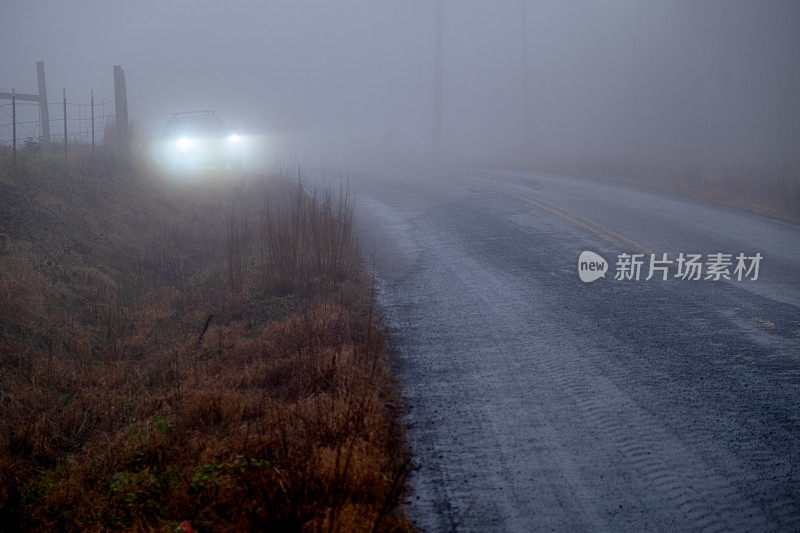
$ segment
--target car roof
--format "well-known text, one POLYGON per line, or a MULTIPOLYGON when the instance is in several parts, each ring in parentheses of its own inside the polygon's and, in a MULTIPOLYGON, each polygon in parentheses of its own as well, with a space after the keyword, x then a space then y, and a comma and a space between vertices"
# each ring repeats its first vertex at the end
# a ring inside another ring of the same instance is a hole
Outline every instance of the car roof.
POLYGON ((200 134, 219 133, 226 132, 228 128, 224 121, 213 111, 200 111, 196 112, 188 112, 172 113, 165 128, 165 133, 170 134, 200 134))

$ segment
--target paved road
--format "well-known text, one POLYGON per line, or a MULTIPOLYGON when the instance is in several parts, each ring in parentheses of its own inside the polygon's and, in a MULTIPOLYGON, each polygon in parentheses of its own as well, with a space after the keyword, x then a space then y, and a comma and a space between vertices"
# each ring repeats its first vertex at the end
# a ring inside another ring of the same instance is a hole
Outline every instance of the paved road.
POLYGON ((527 173, 456 169, 429 171, 358 170, 349 172, 362 238, 380 284, 380 298, 409 409, 407 421, 418 468, 411 479, 410 516, 426 531, 633 530, 800 530, 800 227, 704 202, 629 185, 527 173), (617 253, 762 253, 759 281, 613 280, 617 253), (607 277, 586 285, 577 278, 577 259, 582 250, 596 251, 611 263, 607 277))

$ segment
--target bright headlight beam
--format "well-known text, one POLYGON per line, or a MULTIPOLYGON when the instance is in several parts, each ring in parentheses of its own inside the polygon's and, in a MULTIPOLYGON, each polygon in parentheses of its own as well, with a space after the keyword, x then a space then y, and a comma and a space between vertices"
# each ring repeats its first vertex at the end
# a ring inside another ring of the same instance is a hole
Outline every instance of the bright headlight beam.
POLYGON ((192 147, 193 143, 192 139, 184 137, 178 140, 177 143, 178 148, 185 151, 192 147))
POLYGON ((237 143, 240 139, 240 137, 239 136, 235 134, 231 134, 228 138, 229 141, 233 143, 237 143))

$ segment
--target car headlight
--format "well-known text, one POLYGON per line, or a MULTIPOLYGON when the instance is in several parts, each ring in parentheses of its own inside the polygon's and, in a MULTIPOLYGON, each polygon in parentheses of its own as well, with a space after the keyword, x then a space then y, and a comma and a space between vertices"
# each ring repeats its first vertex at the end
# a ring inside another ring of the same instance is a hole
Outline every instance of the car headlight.
POLYGON ((189 138, 184 137, 177 140, 177 146, 180 150, 185 151, 191 149, 194 144, 193 140, 189 138))
POLYGON ((231 134, 228 138, 228 142, 229 141, 232 143, 238 143, 240 139, 240 137, 239 136, 235 134, 231 134))

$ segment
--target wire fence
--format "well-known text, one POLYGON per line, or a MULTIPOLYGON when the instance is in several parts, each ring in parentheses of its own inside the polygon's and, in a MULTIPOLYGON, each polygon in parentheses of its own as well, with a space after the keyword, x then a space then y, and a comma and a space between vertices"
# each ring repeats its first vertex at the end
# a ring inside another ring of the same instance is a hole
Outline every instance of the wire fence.
MULTIPOLYGON (((93 131, 95 144, 102 144, 108 130, 114 126, 116 114, 114 98, 95 98, 92 106, 91 98, 87 98, 87 102, 79 102, 67 101, 65 111, 64 101, 47 101, 51 145, 64 144, 66 123, 66 138, 68 143, 83 144, 91 144, 93 131)), ((21 146, 28 142, 38 142, 43 138, 40 104, 36 102, 15 100, 15 114, 11 102, 0 104, 0 145, 12 146, 13 140, 13 127, 15 122, 16 128, 17 147, 21 146)))

